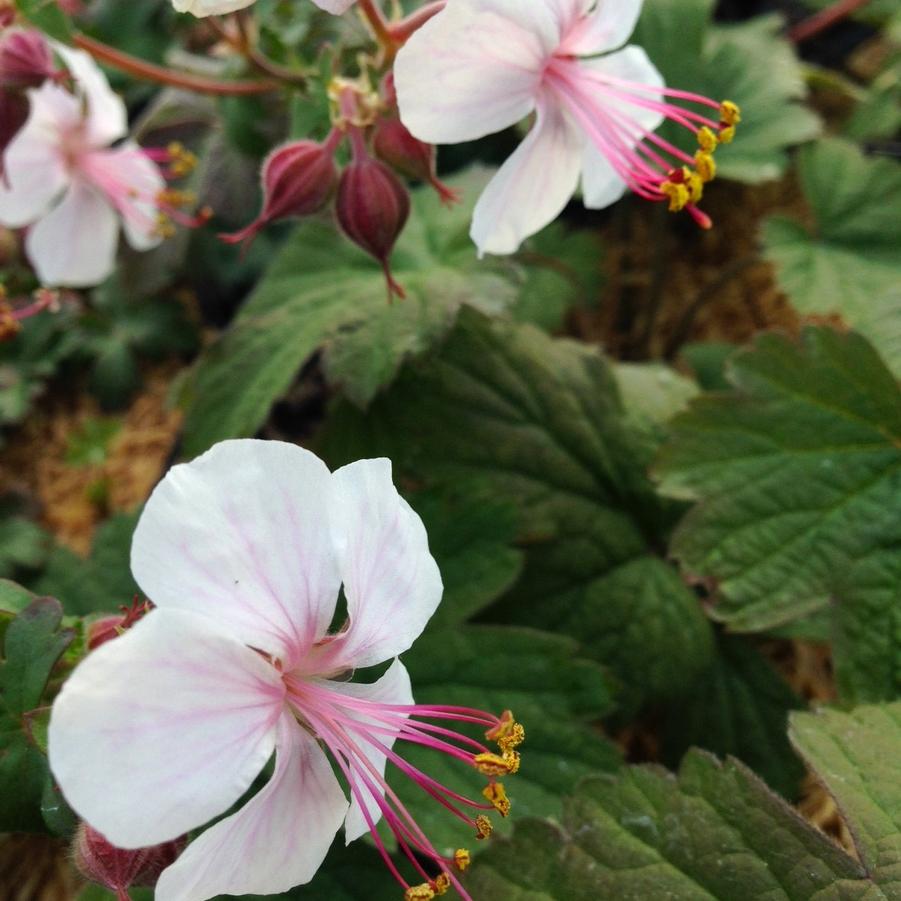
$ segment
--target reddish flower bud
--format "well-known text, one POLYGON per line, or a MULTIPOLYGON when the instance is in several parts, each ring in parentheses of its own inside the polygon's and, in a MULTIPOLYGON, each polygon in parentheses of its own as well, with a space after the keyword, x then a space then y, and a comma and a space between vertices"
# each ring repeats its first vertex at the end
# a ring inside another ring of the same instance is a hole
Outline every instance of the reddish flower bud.
POLYGON ((428 144, 415 138, 397 117, 380 118, 375 126, 373 136, 373 149, 378 157, 400 173, 412 179, 428 183, 435 189, 443 203, 448 204, 459 202, 459 195, 437 178, 435 166, 436 152, 434 145, 428 144))
POLYGON ((136 595, 130 607, 120 606, 121 614, 102 617, 91 622, 87 627, 87 646, 89 650, 93 650, 105 643, 118 637, 125 631, 130 628, 150 610, 152 605, 146 600, 141 602, 136 595))
POLYGON ((336 207, 337 218, 347 236, 381 263, 388 284, 389 298, 393 294, 404 297, 404 291, 391 275, 389 261, 393 247, 407 220, 410 210, 409 194, 397 177, 386 165, 369 157, 360 155, 342 171, 339 183, 336 207))
POLYGON ((284 145, 272 151, 263 163, 261 174, 264 196, 263 209, 255 221, 236 233, 219 235, 221 239, 229 243, 237 243, 250 240, 268 223, 285 217, 310 215, 323 208, 333 191, 338 176, 333 157, 333 146, 329 140, 323 145, 306 139, 284 145))
POLYGON ((39 87, 47 78, 59 78, 63 73, 55 68, 49 45, 43 35, 38 30, 14 28, 7 31, 0 36, 0 88, 21 90, 27 88, 39 87))
POLYGON ((103 835, 83 821, 78 828, 73 845, 73 856, 76 867, 86 878, 101 885, 116 894, 121 901, 127 901, 129 886, 154 886, 163 870, 173 863, 186 845, 185 839, 178 839, 151 847, 129 850, 117 848, 106 840, 103 835))

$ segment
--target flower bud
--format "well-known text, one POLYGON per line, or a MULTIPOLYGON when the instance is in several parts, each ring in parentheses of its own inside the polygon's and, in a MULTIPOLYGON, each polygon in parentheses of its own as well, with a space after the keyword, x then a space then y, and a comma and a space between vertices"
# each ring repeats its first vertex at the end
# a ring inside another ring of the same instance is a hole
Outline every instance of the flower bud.
POLYGON ((459 201, 458 194, 439 180, 435 170, 436 151, 434 146, 421 141, 414 137, 397 116, 379 119, 375 126, 373 136, 373 149, 379 158, 400 173, 412 179, 428 183, 435 189, 443 203, 452 204, 459 201))
POLYGON ((129 886, 154 886, 163 870, 173 863, 186 845, 185 839, 178 839, 158 845, 144 848, 127 850, 118 848, 107 841, 102 834, 83 821, 78 828, 73 845, 73 855, 75 866, 88 879, 112 891, 123 901, 129 898, 128 891, 129 886))
POLYGON ((41 33, 33 29, 13 28, 0 35, 0 88, 16 90, 38 87, 48 78, 58 78, 61 73, 55 68, 49 45, 41 33))
POLYGON ((118 637, 130 628, 151 609, 151 604, 147 601, 140 602, 136 595, 130 607, 124 605, 120 606, 121 614, 104 616, 89 623, 87 627, 87 646, 89 650, 93 650, 105 643, 118 637))
POLYGON ((401 299, 405 296, 402 287, 395 282, 390 272, 389 258, 395 243, 407 220, 410 210, 409 194, 397 177, 386 165, 368 156, 360 156, 348 165, 342 173, 339 181, 336 208, 337 218, 347 236, 381 263, 388 284, 389 296, 396 293, 401 299))
POLYGON ((261 174, 264 197, 263 208, 256 220, 240 231, 219 236, 227 243, 237 243, 251 239, 268 223, 285 217, 310 215, 323 208, 333 191, 337 175, 331 147, 307 140, 288 143, 272 151, 263 163, 261 174))

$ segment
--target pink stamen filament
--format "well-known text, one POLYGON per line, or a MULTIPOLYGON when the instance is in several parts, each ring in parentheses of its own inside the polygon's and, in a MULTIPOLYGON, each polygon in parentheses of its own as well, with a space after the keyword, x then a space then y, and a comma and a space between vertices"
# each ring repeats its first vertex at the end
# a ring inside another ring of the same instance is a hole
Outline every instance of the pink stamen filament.
MULTIPOLYGON (((363 781, 372 798, 381 810, 386 822, 406 855, 419 873, 429 882, 433 882, 435 877, 429 877, 410 849, 406 839, 410 839, 421 852, 443 867, 449 862, 436 851, 412 816, 374 765, 331 714, 321 714, 303 706, 301 711, 315 731, 326 744, 342 770, 383 858, 394 876, 405 889, 410 887, 397 870, 386 851, 357 785, 354 770, 363 781), (385 799, 389 797, 396 810, 385 799), (361 764, 369 773, 359 769, 361 764)), ((450 869, 445 869, 447 876, 465 901, 473 901, 450 869)))

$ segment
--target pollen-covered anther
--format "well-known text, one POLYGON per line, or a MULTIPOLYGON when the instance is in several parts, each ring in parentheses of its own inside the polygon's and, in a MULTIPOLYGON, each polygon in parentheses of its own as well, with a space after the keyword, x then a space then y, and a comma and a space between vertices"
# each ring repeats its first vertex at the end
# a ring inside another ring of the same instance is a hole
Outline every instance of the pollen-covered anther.
POLYGON ((169 216, 160 210, 157 215, 155 226, 154 225, 153 233, 161 238, 166 239, 173 237, 176 233, 176 229, 169 216))
POLYGON ((503 784, 498 782, 491 782, 482 791, 483 796, 490 802, 502 817, 506 817, 510 814, 511 803, 506 794, 503 784))
POLYGON ((716 177, 716 163, 712 154, 703 150, 698 150, 695 154, 694 158, 696 171, 699 177, 705 182, 710 182, 716 177))
POLYGON ((404 901, 431 901, 436 897, 436 893, 432 886, 428 883, 418 885, 407 888, 404 895, 404 901))
POLYGON ((525 731, 523 726, 519 723, 514 723, 509 733, 498 739, 498 745, 503 753, 510 751, 522 744, 525 740, 525 731))
POLYGON ((723 101, 720 107, 720 118, 718 138, 719 143, 728 144, 734 139, 736 127, 741 121, 741 113, 738 105, 730 101, 723 101))
POLYGON ((445 895, 451 886, 451 880, 447 873, 442 873, 434 880, 434 890, 436 895, 445 895))
POLYGON ((474 756, 473 761, 477 770, 484 775, 491 777, 513 774, 518 768, 518 753, 510 751, 501 755, 490 752, 481 753, 474 756), (515 754, 516 760, 513 760, 515 754))
POLYGON ((166 188, 157 194, 157 200, 160 205, 178 208, 183 207, 191 206, 196 203, 197 199, 196 194, 191 191, 186 191, 170 188, 166 188))
POLYGON ((493 826, 489 818, 484 815, 480 815, 475 818, 476 835, 476 839, 481 841, 489 837, 493 831, 493 826))
POLYGON ((167 153, 169 157, 170 165, 170 172, 173 177, 184 177, 191 173, 196 167, 198 163, 198 159, 196 155, 187 149, 179 142, 172 142, 167 147, 167 153))
POLYGON ((689 193, 689 203, 696 204, 702 199, 704 181, 698 173, 686 167, 683 169, 684 183, 689 193))
POLYGON ((703 126, 696 133, 698 144, 702 151, 709 154, 714 152, 719 142, 717 135, 707 126, 703 126))
POLYGON ((689 202, 690 198, 689 190, 684 183, 678 183, 671 180, 666 180, 660 184, 660 190, 663 195, 668 198, 668 210, 671 212, 678 212, 684 209, 689 202))
POLYGON ((462 872, 466 870, 471 865, 471 855, 468 849, 460 848, 454 852, 454 863, 458 870, 462 872))

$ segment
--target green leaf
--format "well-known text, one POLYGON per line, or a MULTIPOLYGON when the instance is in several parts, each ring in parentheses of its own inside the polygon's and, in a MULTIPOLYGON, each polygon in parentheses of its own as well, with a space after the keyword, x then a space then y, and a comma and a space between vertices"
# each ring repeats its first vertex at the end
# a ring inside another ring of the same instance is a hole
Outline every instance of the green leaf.
POLYGON ((562 826, 530 819, 517 824, 513 841, 498 841, 477 860, 468 886, 474 897, 524 901, 571 901, 668 899, 674 901, 824 901, 828 899, 884 901, 896 896, 880 892, 858 863, 769 790, 750 770, 735 760, 721 764, 704 752, 694 751, 687 756, 677 778, 656 767, 629 767, 616 778, 597 777, 583 781, 578 794, 567 802, 562 826))
POLYGON ((63 547, 57 547, 50 556, 46 569, 30 586, 37 593, 50 594, 61 599, 67 613, 81 615, 96 612, 117 610, 120 605, 128 605, 139 589, 130 572, 130 546, 139 511, 126 514, 116 514, 102 524, 96 532, 90 557, 86 560, 63 547))
MULTIPOLYGON (((644 47, 671 87, 695 92, 717 101, 728 99, 740 104, 744 116, 733 143, 716 152, 719 175, 753 184, 778 178, 788 166, 787 148, 817 136, 820 129, 818 117, 799 103, 806 93, 801 67, 792 46, 778 35, 783 26, 779 17, 765 16, 737 25, 711 26, 712 0, 649 0, 644 5, 639 26, 632 42, 644 47), (762 70, 768 74, 766 78, 759 77, 762 70)), ((697 145, 684 129, 669 126, 665 134, 693 152, 697 145)))
POLYGON ((674 440, 662 459, 663 488, 673 493, 702 500, 677 530, 673 547, 691 572, 717 579, 722 597, 712 613, 735 629, 755 630, 795 623, 802 627, 809 614, 825 621, 833 636, 838 685, 843 699, 851 703, 894 698, 901 692, 901 649, 899 611, 901 520, 897 504, 901 433, 901 397, 896 383, 863 339, 819 329, 807 331, 801 348, 773 336, 762 338, 755 350, 738 355, 729 372, 737 390, 729 395, 704 398, 674 424, 674 440))
POLYGON ((789 710, 801 708, 804 704, 746 638, 722 635, 718 641, 718 651, 710 668, 702 674, 683 699, 667 708, 665 721, 663 761, 669 765, 676 765, 690 746, 701 747, 722 757, 732 755, 748 765, 782 796, 794 799, 799 792, 804 769, 789 743, 786 734, 789 710))
POLYGON ((4 661, 0 671, 0 696, 7 711, 14 716, 20 716, 38 707, 53 666, 74 638, 72 629, 61 629, 62 608, 59 602, 51 597, 34 599, 12 622, 7 628, 4 641, 4 661))
POLYGON ((410 499, 415 510, 423 519, 429 539, 430 550, 438 563, 444 585, 442 601, 428 625, 431 630, 461 623, 486 607, 514 583, 522 568, 522 552, 512 547, 516 536, 516 511, 513 505, 491 497, 488 491, 458 490, 417 492, 410 499))
POLYGON ((901 893, 901 751, 901 702, 879 706, 863 706, 849 713, 823 709, 815 713, 794 713, 791 718, 790 739, 835 801, 847 822, 861 862, 887 898, 897 898, 901 893))
POLYGON ((48 775, 46 758, 40 748, 40 716, 37 711, 52 669, 76 635, 72 629, 61 628, 62 609, 58 601, 46 597, 33 599, 6 628, 3 647, 3 661, 0 667, 0 831, 44 831, 46 826, 41 814, 41 803, 48 775))
POLYGON ((354 402, 365 406, 380 388, 392 381, 404 359, 424 353, 452 327, 461 305, 474 305, 490 313, 500 312, 516 298, 514 283, 502 274, 508 264, 479 262, 468 233, 471 208, 487 176, 481 170, 453 183, 464 190, 468 202, 447 212, 430 189, 413 192, 413 213, 393 256, 394 275, 407 291, 407 299, 388 303, 383 275, 372 259, 340 235, 331 223, 307 221, 294 232, 224 337, 201 357, 189 394, 184 441, 185 454, 194 456, 219 439, 253 434, 264 421, 273 402, 286 391, 304 362, 322 348, 324 373, 331 383, 340 385, 354 402))
MULTIPOLYGON (((680 524, 671 547, 689 572, 717 582, 718 601, 710 613, 736 630, 761 630, 804 617, 827 605, 851 564, 901 540, 901 508, 897 505, 901 483, 901 392, 894 378, 864 338, 820 328, 806 330, 799 344, 777 335, 763 335, 753 348, 733 357, 730 368, 733 392, 702 397, 672 423, 673 439, 658 463, 664 492, 699 501, 680 524)), ((871 636, 878 642, 879 620, 873 620, 871 636)), ((897 655, 901 637, 893 636, 897 655)))
POLYGON ((561 329, 567 310, 578 305, 586 306, 598 303, 604 282, 603 251, 597 232, 588 229, 572 230, 557 220, 526 242, 516 259, 528 267, 512 312, 517 320, 534 324, 549 332, 561 329))
MULTIPOLYGON (((514 808, 510 819, 528 815, 553 816, 560 813, 562 797, 587 773, 614 770, 620 761, 618 752, 590 723, 611 710, 611 695, 603 673, 597 664, 579 658, 574 640, 531 630, 497 626, 471 626, 452 632, 437 630, 421 638, 403 658, 410 672, 417 702, 469 706, 499 714, 509 708, 526 729, 526 742, 521 746, 522 765, 518 773, 503 780, 514 808)), ((459 846, 469 846, 474 837, 469 829, 399 773, 391 781, 439 852, 452 853, 459 846)), ((486 780, 472 769, 444 755, 411 745, 403 746, 404 757, 444 785, 471 798, 478 798, 486 780)), ((496 831, 507 831, 506 823, 494 817, 496 831)), ((477 731, 473 736, 485 740, 477 731)))
POLYGON ((66 43, 70 41, 72 33, 72 27, 70 19, 62 10, 56 0, 15 0, 16 7, 21 15, 37 28, 56 40, 66 43))
POLYGON ((334 464, 379 452, 393 458, 399 476, 419 485, 454 486, 474 480, 494 498, 518 508, 518 542, 527 550, 524 575, 491 613, 491 618, 560 631, 579 639, 590 655, 614 668, 632 704, 650 695, 677 693, 705 664, 711 650, 710 628, 695 598, 672 568, 654 555, 670 524, 672 511, 660 503, 646 475, 647 447, 624 413, 610 369, 597 351, 571 341, 552 339, 531 326, 491 322, 472 312, 464 315, 438 354, 405 370, 395 387, 362 414, 345 403, 333 410, 322 442, 326 458, 334 464))
POLYGON ((812 228, 784 216, 773 216, 765 222, 763 234, 766 255, 775 265, 779 284, 802 313, 839 314, 843 320, 871 340, 898 376, 901 372, 901 218, 896 212, 901 206, 901 164, 888 159, 866 159, 854 146, 837 139, 827 139, 803 149, 799 155, 799 173, 803 190, 813 216, 812 228))

